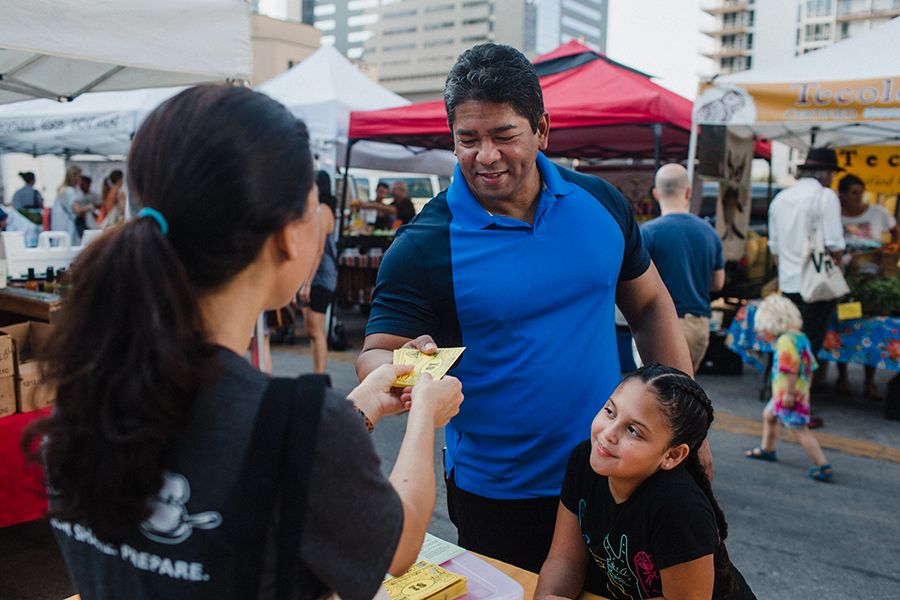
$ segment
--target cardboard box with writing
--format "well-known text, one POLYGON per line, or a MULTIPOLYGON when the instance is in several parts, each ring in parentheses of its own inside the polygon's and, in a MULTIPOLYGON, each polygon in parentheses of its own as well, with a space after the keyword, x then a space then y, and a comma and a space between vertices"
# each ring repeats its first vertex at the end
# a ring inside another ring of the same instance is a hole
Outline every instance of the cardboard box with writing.
POLYGON ((14 350, 13 340, 10 336, 0 334, 0 418, 13 414, 17 411, 16 400, 16 384, 14 350))
POLYGON ((40 364, 35 357, 35 350, 52 334, 52 326, 44 323, 30 321, 0 328, 0 333, 5 334, 12 339, 14 351, 14 361, 17 380, 17 403, 19 412, 29 412, 50 406, 53 402, 53 395, 42 385, 42 377, 40 371, 40 364))

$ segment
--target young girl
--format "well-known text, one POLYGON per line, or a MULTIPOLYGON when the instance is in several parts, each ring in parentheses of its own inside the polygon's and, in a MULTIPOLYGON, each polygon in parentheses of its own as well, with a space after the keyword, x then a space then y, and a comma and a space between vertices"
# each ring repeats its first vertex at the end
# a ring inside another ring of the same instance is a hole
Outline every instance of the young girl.
POLYGON ((577 446, 570 458, 563 486, 551 550, 541 570, 535 598, 576 598, 583 589, 616 600, 633 600, 664 597, 668 599, 755 598, 743 578, 730 563, 724 544, 728 527, 696 454, 713 419, 712 404, 701 387, 683 372, 654 363, 641 368, 625 378, 593 420, 590 439, 577 446))
POLYGON ((763 429, 761 445, 744 452, 748 458, 773 462, 777 460, 775 446, 780 424, 794 431, 801 445, 814 464, 809 470, 808 476, 818 481, 830 481, 833 476, 833 470, 814 436, 810 432, 808 426, 810 419, 810 388, 813 372, 817 367, 809 339, 802 332, 802 318, 798 308, 789 299, 779 295, 770 295, 761 303, 756 312, 754 330, 772 339, 777 338, 772 371, 772 395, 763 412, 763 429))

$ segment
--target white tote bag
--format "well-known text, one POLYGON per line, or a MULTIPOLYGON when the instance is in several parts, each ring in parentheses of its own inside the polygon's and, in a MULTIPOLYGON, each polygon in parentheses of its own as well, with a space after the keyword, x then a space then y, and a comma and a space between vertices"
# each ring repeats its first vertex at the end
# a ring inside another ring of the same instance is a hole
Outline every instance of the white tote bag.
POLYGON ((816 210, 813 211, 804 259, 801 269, 801 279, 800 294, 804 302, 810 303, 824 301, 834 300, 847 294, 850 290, 840 269, 835 263, 831 254, 826 247, 824 236, 824 202, 822 189, 818 195, 816 201, 816 210))

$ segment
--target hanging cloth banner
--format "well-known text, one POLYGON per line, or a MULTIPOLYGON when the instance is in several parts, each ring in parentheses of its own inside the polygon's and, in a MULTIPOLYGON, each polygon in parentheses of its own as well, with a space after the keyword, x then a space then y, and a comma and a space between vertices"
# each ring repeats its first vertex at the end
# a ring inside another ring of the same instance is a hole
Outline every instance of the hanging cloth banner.
POLYGON ((750 179, 754 142, 753 138, 743 138, 728 130, 726 137, 724 178, 720 180, 716 214, 716 230, 723 244, 723 259, 738 261, 744 257, 747 241, 751 206, 750 179))

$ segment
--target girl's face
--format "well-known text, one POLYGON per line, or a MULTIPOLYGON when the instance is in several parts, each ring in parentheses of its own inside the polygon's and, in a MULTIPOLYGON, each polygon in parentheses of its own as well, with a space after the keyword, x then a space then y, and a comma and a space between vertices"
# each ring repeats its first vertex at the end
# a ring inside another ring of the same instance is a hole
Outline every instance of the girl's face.
POLYGON ((660 469, 672 469, 680 462, 670 445, 672 438, 670 426, 655 397, 644 383, 635 378, 621 383, 594 419, 591 428, 591 446, 590 465, 595 472, 613 479, 641 482, 660 469))

